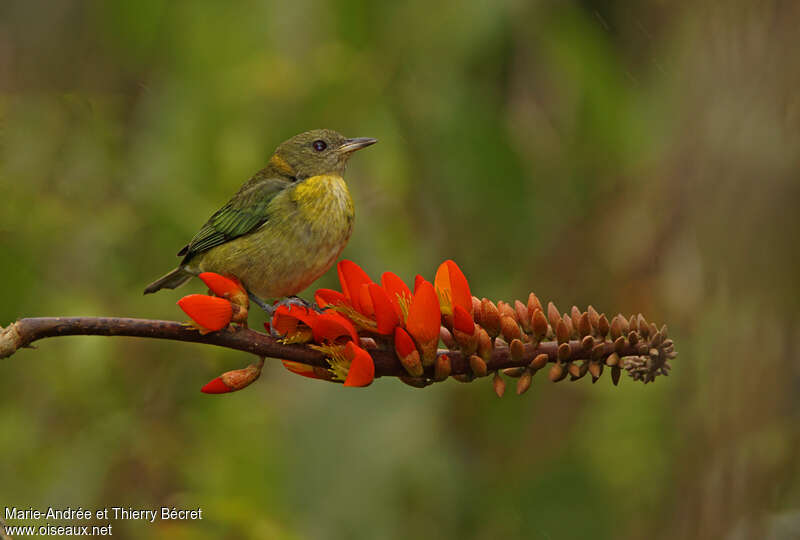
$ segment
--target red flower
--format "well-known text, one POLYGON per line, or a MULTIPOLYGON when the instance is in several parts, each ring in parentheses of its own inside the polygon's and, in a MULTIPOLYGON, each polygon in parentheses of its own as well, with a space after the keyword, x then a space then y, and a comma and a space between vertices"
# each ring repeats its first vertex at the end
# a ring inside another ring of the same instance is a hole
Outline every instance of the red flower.
POLYGON ((210 332, 219 330, 226 327, 230 322, 233 316, 233 306, 227 299, 198 294, 193 294, 181 298, 177 303, 182 310, 201 328, 201 332, 210 332))
POLYGON ((337 268, 338 273, 343 295, 349 304, 362 314, 367 314, 366 306, 362 306, 362 298, 369 298, 368 291, 364 297, 362 286, 372 283, 372 281, 363 269, 354 262, 347 260, 343 260, 338 263, 337 268))
POLYGON ((321 307, 334 306, 347 303, 347 299, 343 293, 330 289, 318 289, 315 293, 315 302, 321 307))
POLYGON ((247 298, 247 293, 239 280, 235 277, 231 278, 223 276, 219 274, 211 272, 205 272, 197 275, 215 295, 238 303, 242 303, 242 298, 247 298))
POLYGON ((343 337, 348 338, 354 342, 358 343, 358 337, 354 327, 350 321, 339 313, 329 311, 321 314, 317 314, 311 325, 314 340, 316 343, 329 342, 335 342, 338 338, 343 337))
POLYGON ((311 330, 317 317, 319 316, 316 312, 303 306, 281 304, 277 307, 269 324, 279 334, 285 336, 290 342, 307 342, 312 338, 311 330))
POLYGON ((442 313, 448 315, 452 315, 454 306, 461 306, 467 313, 471 315, 473 311, 473 305, 471 292, 466 278, 456 263, 451 260, 447 260, 439 266, 434 280, 435 288, 440 300, 442 313))
POLYGON ((418 377, 424 375, 419 353, 413 340, 407 332, 402 328, 398 326, 395 330, 394 337, 394 343, 395 351, 402 364, 409 374, 413 376, 418 377))
POLYGON ((439 339, 441 323, 441 314, 439 302, 433 284, 423 279, 418 281, 415 293, 410 305, 406 325, 409 334, 414 337, 418 344, 422 353, 422 359, 424 367, 430 365, 435 361, 436 349, 439 339))
POLYGON ((344 386, 361 387, 371 384, 374 379, 374 364, 372 358, 367 351, 356 345, 352 341, 347 343, 344 353, 345 357, 350 361, 350 365, 347 376, 344 382, 344 386))
POLYGON ((440 306, 436 293, 432 284, 426 280, 422 279, 418 284, 413 298, 410 305, 406 327, 408 331, 420 344, 429 342, 433 340, 438 341, 441 317, 440 306))
POLYGON ((407 309, 412 297, 410 289, 398 276, 391 272, 385 272, 382 276, 382 284, 399 319, 404 321, 407 315, 407 309))
MULTIPOLYGON (((389 291, 372 281, 370 277, 354 262, 347 260, 341 260, 337 266, 342 292, 326 289, 320 289, 315 294, 315 298, 320 306, 342 306, 339 311, 360 329, 387 335, 391 334, 393 330, 401 321, 401 309, 395 308, 396 296, 393 289, 389 291)), ((404 284, 392 281, 392 286, 401 290, 404 284)))
POLYGON ((474 332, 475 326, 472 316, 463 308, 459 305, 455 305, 454 307, 453 328, 458 331, 462 332, 471 336, 474 332))
POLYGON ((397 313, 386 290, 374 282, 368 285, 368 290, 377 327, 377 333, 389 336, 400 323, 400 318, 397 313))

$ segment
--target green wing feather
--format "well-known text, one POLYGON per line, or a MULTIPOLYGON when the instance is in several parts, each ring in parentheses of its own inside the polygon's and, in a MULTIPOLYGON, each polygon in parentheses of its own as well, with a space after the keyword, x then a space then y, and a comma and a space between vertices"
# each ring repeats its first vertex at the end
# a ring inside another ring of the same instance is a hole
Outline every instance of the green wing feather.
POLYGON ((291 180, 279 177, 265 177, 262 171, 245 184, 230 201, 216 212, 212 216, 188 244, 177 254, 184 257, 184 263, 198 253, 205 251, 257 229, 269 219, 268 210, 268 205, 276 195, 292 184, 291 180))

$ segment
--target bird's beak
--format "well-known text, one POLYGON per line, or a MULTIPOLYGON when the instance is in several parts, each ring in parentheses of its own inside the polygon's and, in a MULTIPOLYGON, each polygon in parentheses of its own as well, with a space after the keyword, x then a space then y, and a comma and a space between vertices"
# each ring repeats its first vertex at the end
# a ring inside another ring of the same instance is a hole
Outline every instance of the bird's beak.
POLYGON ((377 142, 377 139, 365 137, 358 138, 354 138, 346 139, 344 143, 338 149, 339 152, 344 153, 350 153, 360 149, 364 148, 373 144, 377 142))

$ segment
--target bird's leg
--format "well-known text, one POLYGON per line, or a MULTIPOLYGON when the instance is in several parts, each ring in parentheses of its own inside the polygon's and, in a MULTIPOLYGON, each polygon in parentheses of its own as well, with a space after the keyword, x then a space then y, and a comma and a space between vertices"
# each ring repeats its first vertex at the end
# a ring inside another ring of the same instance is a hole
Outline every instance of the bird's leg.
POLYGON ((247 291, 248 296, 252 302, 262 309, 268 316, 270 318, 273 316, 276 306, 271 305, 251 292, 247 291))
POLYGON ((306 308, 321 313, 324 311, 324 308, 320 308, 315 302, 310 302, 304 299, 297 296, 290 296, 281 301, 276 305, 286 305, 290 306, 294 305, 306 308))
POLYGON ((326 310, 324 308, 320 308, 315 302, 311 302, 296 296, 287 297, 280 301, 272 305, 271 305, 248 290, 248 295, 251 301, 261 308, 271 319, 277 307, 283 305, 291 307, 292 306, 297 306, 306 308, 321 313, 326 310))

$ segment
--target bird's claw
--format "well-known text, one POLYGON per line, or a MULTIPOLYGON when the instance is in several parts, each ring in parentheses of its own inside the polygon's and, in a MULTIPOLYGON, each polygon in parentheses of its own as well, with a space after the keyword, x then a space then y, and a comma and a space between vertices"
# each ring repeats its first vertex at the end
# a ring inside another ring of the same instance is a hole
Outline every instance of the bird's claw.
POLYGON ((303 307, 308 309, 313 310, 318 313, 321 313, 326 310, 317 305, 316 302, 310 302, 302 298, 295 296, 291 296, 282 300, 275 305, 275 307, 282 305, 303 307))
POLYGON ((326 309, 318 306, 315 302, 311 302, 296 296, 287 297, 282 300, 271 305, 248 291, 248 295, 251 301, 259 307, 271 318, 278 307, 282 305, 290 307, 293 306, 303 307, 321 313, 326 309))

